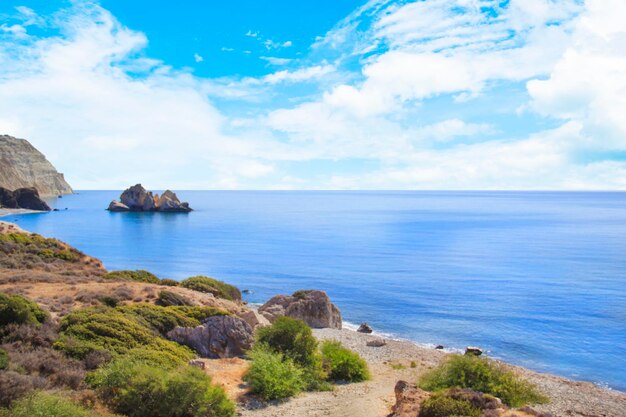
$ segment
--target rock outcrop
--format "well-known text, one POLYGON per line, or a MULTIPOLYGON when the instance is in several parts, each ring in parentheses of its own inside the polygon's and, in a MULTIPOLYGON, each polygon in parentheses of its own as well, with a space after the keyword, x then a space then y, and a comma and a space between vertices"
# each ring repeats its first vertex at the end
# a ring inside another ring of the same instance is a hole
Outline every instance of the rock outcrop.
POLYGON ((41 211, 51 211, 51 209, 47 203, 40 198, 38 191, 34 188, 22 188, 12 191, 2 187, 0 187, 0 207, 14 209, 25 209, 41 211))
POLYGON ((357 332, 362 333, 370 334, 374 331, 368 323, 362 323, 357 330, 357 332))
POLYGON ((120 201, 114 200, 110 203, 107 210, 117 212, 135 211, 142 212, 188 212, 192 211, 187 202, 181 202, 173 191, 167 190, 159 197, 159 195, 146 190, 141 184, 137 184, 123 191, 120 197, 120 201))
POLYGON ((206 319, 203 324, 194 328, 188 328, 178 327, 168 332, 167 337, 171 340, 189 347, 198 353, 200 356, 208 358, 220 358, 241 357, 251 348, 254 340, 252 327, 245 321, 241 318, 233 316, 213 316, 206 319))
POLYGON ((35 188, 42 197, 49 197, 73 193, 71 186, 65 181, 63 174, 59 173, 51 163, 46 159, 44 155, 31 145, 27 140, 15 138, 7 135, 0 135, 0 186, 10 190, 14 190, 22 188, 35 188))
POLYGON ((342 329, 342 319, 340 311, 330 300, 328 296, 325 292, 316 290, 308 290, 304 291, 298 291, 291 296, 283 295, 276 295, 257 310, 271 322, 277 318, 283 316, 287 316, 303 320, 308 325, 313 328, 329 328, 342 329))
POLYGON ((419 415, 421 404, 424 400, 430 397, 431 394, 419 388, 415 385, 401 380, 396 383, 394 391, 395 393, 396 402, 392 409, 391 417, 415 417, 419 415))

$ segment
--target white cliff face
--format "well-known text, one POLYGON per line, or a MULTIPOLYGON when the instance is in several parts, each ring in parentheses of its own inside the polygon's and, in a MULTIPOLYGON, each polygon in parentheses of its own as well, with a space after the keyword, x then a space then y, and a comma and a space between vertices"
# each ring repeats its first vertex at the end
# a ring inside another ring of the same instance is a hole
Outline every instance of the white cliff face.
POLYGON ((59 173, 51 163, 46 159, 44 155, 31 145, 27 140, 19 139, 6 135, 0 135, 0 186, 10 190, 15 190, 19 188, 34 187, 42 197, 47 197, 73 193, 72 187, 64 180, 63 174, 59 173))

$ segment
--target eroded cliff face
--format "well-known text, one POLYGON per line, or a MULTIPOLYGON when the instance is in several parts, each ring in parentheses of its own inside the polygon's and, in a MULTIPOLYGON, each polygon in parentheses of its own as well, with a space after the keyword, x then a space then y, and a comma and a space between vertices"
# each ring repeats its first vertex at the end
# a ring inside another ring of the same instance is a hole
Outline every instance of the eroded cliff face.
POLYGON ((55 196, 65 194, 70 194, 74 191, 65 180, 63 174, 57 172, 53 165, 46 159, 44 155, 31 145, 27 140, 15 138, 7 135, 0 135, 0 186, 12 190, 27 187, 35 187, 42 197, 55 196))

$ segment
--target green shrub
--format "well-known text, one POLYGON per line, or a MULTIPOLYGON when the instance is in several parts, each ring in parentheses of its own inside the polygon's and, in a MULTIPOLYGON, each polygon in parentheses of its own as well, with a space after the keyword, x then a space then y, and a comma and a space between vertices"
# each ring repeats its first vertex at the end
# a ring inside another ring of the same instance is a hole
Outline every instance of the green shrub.
POLYGON ((112 296, 102 296, 100 299, 100 301, 104 304, 109 307, 116 307, 119 303, 120 300, 116 297, 112 296))
POLYGON ((179 282, 175 280, 166 278, 162 279, 161 278, 160 285, 169 286, 178 286, 179 284, 179 282))
POLYGON ((9 359, 7 352, 4 349, 0 348, 0 370, 3 370, 7 368, 8 367, 9 359))
POLYGON ((173 309, 159 306, 147 303, 139 303, 135 304, 131 304, 119 307, 117 310, 127 315, 136 315, 144 320, 154 329, 163 335, 176 327, 194 327, 200 325, 199 321, 173 309))
POLYGON ((171 291, 163 290, 159 292, 158 300, 156 300, 156 304, 162 306, 189 306, 193 303, 186 297, 182 295, 173 292, 171 291))
POLYGON ((194 276, 181 281, 179 286, 200 292, 213 294, 216 297, 234 301, 240 301, 242 296, 239 289, 231 285, 215 279, 203 276, 194 276))
POLYGON ((324 361, 330 369, 329 377, 334 380, 343 380, 349 382, 359 382, 369 380, 370 376, 367 364, 358 354, 346 348, 338 341, 326 341, 322 343, 321 350, 324 361))
POLYGON ((282 354, 291 359, 297 364, 304 367, 312 365, 315 361, 317 349, 317 341, 313 335, 310 327, 301 320, 284 316, 276 319, 274 323, 270 326, 260 328, 257 333, 257 342, 265 345, 274 352, 282 354))
POLYGON ((191 359, 194 355, 190 349, 162 338, 152 329, 146 321, 133 314, 115 309, 104 307, 94 307, 75 311, 64 318, 60 325, 61 334, 54 346, 71 356, 82 359, 90 352, 107 351, 114 355, 126 354, 131 350, 137 348, 144 348, 160 352, 166 352, 178 357, 183 361, 191 359))
POLYGON ((35 303, 20 295, 12 294, 0 293, 0 326, 11 324, 39 324, 44 322, 49 316, 47 312, 43 310, 35 303))
POLYGON ((215 307, 203 306, 171 306, 167 307, 168 311, 174 311, 196 320, 200 322, 204 321, 206 318, 218 315, 232 315, 231 313, 221 309, 215 307))
POLYGON ((470 417, 479 417, 481 413, 480 409, 476 408, 468 401, 454 399, 445 395, 445 393, 437 393, 424 401, 421 405, 419 417, 451 417, 455 416, 470 417))
POLYGON ((162 281, 158 277, 151 273, 147 271, 143 270, 121 270, 107 273, 103 278, 111 279, 142 282, 154 284, 158 284, 162 281))
POLYGON ((518 407, 531 403, 542 403, 548 401, 547 397, 540 393, 536 386, 522 379, 499 363, 481 357, 461 355, 452 355, 445 363, 426 374, 420 381, 420 387, 431 391, 454 387, 467 388, 495 396, 499 398, 506 404, 513 407, 518 407))
POLYGON ((130 417, 231 417, 235 415, 235 406, 226 396, 222 388, 211 384, 211 378, 200 370, 187 366, 174 369, 165 369, 136 362, 132 360, 119 359, 108 366, 96 372, 91 382, 101 398, 112 410, 130 417))
POLYGON ((67 399, 54 395, 49 394, 42 392, 36 392, 17 401, 13 406, 10 412, 6 416, 17 417, 100 417, 113 416, 109 414, 102 414, 82 407, 73 403, 67 399))
POLYGON ((252 360, 251 366, 244 377, 245 381, 249 384, 253 392, 257 394, 265 400, 279 400, 291 397, 299 393, 305 388, 304 373, 302 369, 294 363, 291 359, 271 350, 266 346, 258 345, 248 354, 252 360))

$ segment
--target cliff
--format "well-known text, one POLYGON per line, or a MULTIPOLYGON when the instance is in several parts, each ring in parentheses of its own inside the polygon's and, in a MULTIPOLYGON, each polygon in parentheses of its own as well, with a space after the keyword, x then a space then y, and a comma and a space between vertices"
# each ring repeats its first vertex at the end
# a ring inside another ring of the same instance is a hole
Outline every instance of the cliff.
POLYGON ((63 174, 59 173, 43 154, 30 144, 27 140, 15 138, 7 135, 0 135, 0 186, 12 190, 28 187, 34 187, 42 197, 46 197, 73 193, 72 187, 65 181, 63 174))

